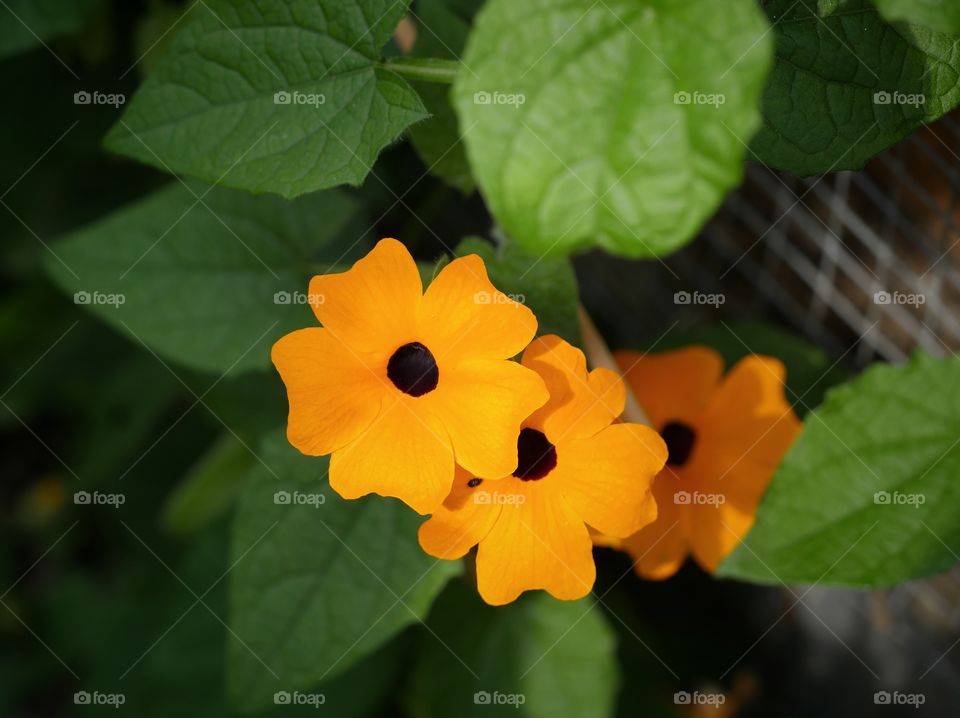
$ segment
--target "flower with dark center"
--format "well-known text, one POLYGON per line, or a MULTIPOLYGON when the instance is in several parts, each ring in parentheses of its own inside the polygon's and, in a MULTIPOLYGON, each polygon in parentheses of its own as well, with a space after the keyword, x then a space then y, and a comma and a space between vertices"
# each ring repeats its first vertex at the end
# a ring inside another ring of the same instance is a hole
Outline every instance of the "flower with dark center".
POLYGON ((546 476, 557 464, 557 456, 555 447, 542 432, 531 428, 523 428, 519 434, 517 443, 518 453, 518 464, 512 475, 524 481, 539 480, 546 476))
POLYGON ((389 359, 387 367, 387 376, 399 390, 411 396, 418 397, 436 389, 439 379, 439 371, 435 358, 428 348, 419 342, 412 342, 399 347, 389 359))
POLYGON ((622 548, 634 558, 637 573, 648 579, 665 579, 675 574, 689 555, 704 569, 712 573, 750 530, 759 502, 776 468, 801 427, 784 395, 785 368, 778 359, 751 355, 739 361, 724 376, 724 361, 716 351, 698 345, 661 354, 619 353, 615 356, 638 400, 655 427, 659 426, 669 452, 667 466, 654 480, 653 491, 658 511, 657 520, 623 541, 595 535, 594 542, 622 548))
POLYGON ((671 421, 661 429, 660 433, 666 444, 668 449, 667 465, 677 467, 683 466, 689 459, 696 441, 696 434, 688 425, 681 422, 671 421))
POLYGON ((420 527, 419 542, 426 552, 440 559, 458 559, 478 545, 476 563, 477 587, 485 602, 496 605, 512 602, 525 590, 542 589, 565 601, 589 594, 596 574, 589 527, 624 539, 655 519, 655 506, 651 490, 652 479, 664 466, 668 451, 662 438, 650 427, 614 421, 623 411, 626 396, 623 380, 613 371, 600 368, 587 372, 585 354, 555 335, 535 339, 523 354, 522 364, 538 373, 550 391, 549 401, 527 418, 516 439, 517 463, 513 473, 485 476, 483 494, 473 491, 473 475, 458 467, 458 479, 441 507, 420 527))
POLYGON ((302 453, 315 456, 330 454, 329 483, 343 498, 354 499, 370 493, 399 498, 420 514, 432 513, 450 492, 457 463, 476 476, 506 476, 517 466, 516 438, 523 421, 549 398, 543 380, 533 371, 512 360, 535 336, 537 321, 530 309, 507 298, 489 282, 483 260, 477 254, 456 258, 441 269, 425 291, 415 262, 401 242, 386 238, 348 271, 315 276, 310 282, 309 295, 323 299, 310 305, 322 325, 293 332, 273 344, 272 358, 286 387, 289 404, 287 438, 302 453))

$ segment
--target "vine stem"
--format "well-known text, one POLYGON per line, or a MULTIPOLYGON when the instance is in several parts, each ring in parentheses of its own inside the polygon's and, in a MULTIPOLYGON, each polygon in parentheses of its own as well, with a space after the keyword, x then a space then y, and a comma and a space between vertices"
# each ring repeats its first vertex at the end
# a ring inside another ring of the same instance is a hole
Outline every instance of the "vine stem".
POLYGON ((411 79, 439 83, 452 84, 456 78, 461 65, 460 61, 435 58, 396 57, 385 60, 380 64, 383 68, 411 79))
MULTIPOLYGON (((591 366, 595 368, 601 367, 622 374, 608 346, 591 319, 584 307, 580 305, 578 309, 579 322, 587 357, 591 366)), ((626 421, 650 426, 651 422, 625 379, 626 393, 626 399, 623 417, 626 421)))

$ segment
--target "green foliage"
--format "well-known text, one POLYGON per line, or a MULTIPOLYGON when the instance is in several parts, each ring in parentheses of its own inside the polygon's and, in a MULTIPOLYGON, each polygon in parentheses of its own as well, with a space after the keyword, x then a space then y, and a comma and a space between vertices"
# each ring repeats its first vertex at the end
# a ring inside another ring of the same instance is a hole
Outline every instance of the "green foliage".
POLYGON ((498 289, 527 305, 538 318, 538 335, 557 334, 574 344, 579 344, 581 340, 578 317, 578 293, 576 279, 572 266, 567 259, 552 257, 542 257, 513 243, 509 243, 496 247, 480 238, 472 237, 463 240, 455 250, 457 255, 477 254, 484 260, 490 280, 498 289))
POLYGON ((406 2, 387 0, 290 0, 265 4, 247 0, 220 0, 204 4, 201 12, 194 13, 129 104, 121 120, 106 138, 109 148, 166 171, 187 174, 210 182, 256 192, 273 192, 288 197, 345 183, 358 184, 366 177, 379 151, 411 124, 427 116, 420 99, 402 78, 379 67, 379 53, 406 8, 406 2))
POLYGON ((228 687, 235 704, 251 711, 269 704, 275 691, 304 689, 340 674, 407 626, 422 619, 435 596, 451 576, 460 571, 460 562, 436 561, 421 550, 415 537, 420 518, 396 501, 374 497, 353 501, 341 501, 323 480, 328 460, 301 456, 278 431, 265 440, 248 486, 244 490, 234 523, 232 557, 236 565, 230 577, 232 639, 228 656, 228 687))
MULTIPOLYGON (((431 115, 429 119, 410 128, 410 139, 429 170, 466 194, 473 191, 475 185, 466 156, 465 147, 460 138, 460 126, 450 100, 450 86, 419 81, 414 86, 431 115)), ((417 6, 418 32, 414 52, 417 56, 459 59, 470 31, 474 14, 481 3, 477 0, 423 0, 417 6)))
POLYGON ((100 0, 5 0, 0 12, 0 59, 41 45, 61 36, 78 32, 83 29, 90 17, 100 4, 100 0))
POLYGON ((320 193, 290 203, 271 196, 255 197, 225 189, 175 183, 74 234, 54 246, 59 259, 47 258, 47 269, 68 293, 82 293, 75 298, 104 320, 169 359, 199 369, 222 373, 269 367, 269 346, 279 336, 314 321, 305 294, 315 261, 336 262, 357 249, 333 243, 354 212, 354 201, 339 191, 320 193), (122 297, 122 302, 101 303, 111 296, 122 297))
POLYGON ((873 0, 883 16, 892 21, 902 20, 926 26, 937 31, 960 36, 960 5, 951 0, 873 0))
POLYGON ((525 595, 515 603, 497 608, 484 604, 473 588, 456 580, 440 595, 428 620, 429 632, 423 637, 405 700, 412 718, 511 716, 519 718, 553 718, 557 716, 576 716, 580 718, 601 718, 612 715, 619 676, 615 653, 615 639, 600 609, 589 599, 573 602, 560 602, 541 592, 525 595))
POLYGON ((162 510, 161 519, 165 527, 170 533, 183 536, 192 533, 224 515, 230 508, 234 499, 243 486, 243 481, 255 459, 241 441, 229 433, 225 433, 210 448, 201 460, 181 481, 168 498, 162 510))
POLYGON ((689 241, 729 190, 740 182, 746 145, 761 123, 757 103, 773 50, 764 19, 754 0, 659 0, 650 3, 541 0, 530 3, 490 0, 477 19, 453 93, 474 174, 494 215, 512 237, 532 251, 563 254, 595 245, 626 256, 655 256, 667 253, 689 241))
POLYGON ((943 115, 960 102, 960 58, 956 38, 923 26, 884 21, 869 0, 774 0, 764 7, 776 30, 777 60, 763 96, 764 126, 751 146, 761 162, 801 175, 860 168, 872 156, 908 135, 912 130, 943 115))
POLYGON ((855 586, 883 586, 942 571, 954 564, 960 543, 960 524, 955 508, 960 497, 960 455, 958 413, 960 402, 960 359, 933 359, 918 353, 906 367, 877 365, 850 383, 830 392, 824 405, 808 418, 803 431, 779 468, 760 506, 756 524, 744 543, 720 566, 719 575, 770 583, 816 583, 855 586))

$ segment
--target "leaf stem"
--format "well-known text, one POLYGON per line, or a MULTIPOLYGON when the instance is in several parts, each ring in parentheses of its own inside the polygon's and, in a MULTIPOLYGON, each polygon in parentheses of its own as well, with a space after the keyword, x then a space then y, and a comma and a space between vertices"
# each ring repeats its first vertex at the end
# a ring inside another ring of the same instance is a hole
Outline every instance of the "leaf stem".
POLYGON ((382 61, 381 66, 386 69, 411 79, 448 84, 453 83, 461 66, 460 61, 435 58, 422 58, 400 57, 382 61))

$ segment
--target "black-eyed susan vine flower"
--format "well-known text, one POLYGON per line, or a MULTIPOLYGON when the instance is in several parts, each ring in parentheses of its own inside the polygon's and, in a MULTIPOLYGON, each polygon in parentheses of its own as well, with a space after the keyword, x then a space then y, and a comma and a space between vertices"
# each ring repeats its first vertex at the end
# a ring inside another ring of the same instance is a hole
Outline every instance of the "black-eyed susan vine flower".
POLYGON ((289 404, 288 440, 305 455, 331 455, 329 478, 332 488, 348 500, 372 493, 399 498, 422 515, 434 511, 451 491, 455 462, 477 475, 498 476, 509 474, 517 464, 516 436, 522 421, 547 400, 547 390, 537 373, 509 359, 522 351, 536 333, 537 321, 530 310, 506 297, 489 282, 483 261, 475 255, 454 259, 441 270, 424 293, 417 266, 403 244, 386 238, 347 272, 315 276, 309 286, 312 308, 323 326, 298 330, 278 340, 271 356, 286 386, 289 404))
POLYGON ((590 592, 596 576, 588 525, 615 537, 627 537, 655 519, 656 509, 651 493, 651 481, 667 459, 667 447, 657 433, 644 425, 614 422, 626 403, 624 382, 615 372, 599 368, 588 373, 584 354, 555 335, 536 339, 525 351, 521 363, 541 376, 549 391, 549 401, 525 420, 514 437, 519 459, 509 472, 482 474, 459 467, 453 489, 440 508, 420 527, 419 540, 425 552, 442 559, 458 559, 478 544, 476 563, 478 590, 486 602, 497 605, 514 601, 523 590, 544 589, 559 599, 577 599, 590 592))
POLYGON ((665 353, 644 355, 626 350, 615 355, 635 395, 668 446, 668 462, 653 482, 658 511, 657 520, 623 541, 596 535, 596 543, 623 548, 633 557, 636 572, 645 578, 664 579, 674 574, 690 554, 704 570, 713 571, 747 533, 753 523, 758 503, 778 464, 801 427, 784 394, 785 369, 778 359, 751 355, 741 360, 723 377, 723 359, 710 348, 695 346, 665 353))

